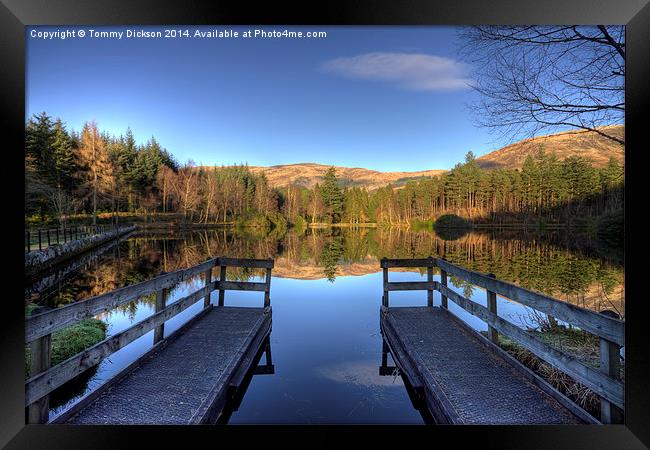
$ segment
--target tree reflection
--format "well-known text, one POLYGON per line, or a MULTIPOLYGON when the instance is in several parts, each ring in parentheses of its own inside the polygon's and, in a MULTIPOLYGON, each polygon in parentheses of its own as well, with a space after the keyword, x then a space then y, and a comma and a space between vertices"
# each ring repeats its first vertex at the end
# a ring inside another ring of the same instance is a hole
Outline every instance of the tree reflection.
MULTIPOLYGON (((581 238, 558 231, 535 233, 520 230, 480 231, 474 230, 455 239, 442 238, 433 231, 414 231, 403 228, 318 228, 270 234, 262 230, 226 228, 188 232, 146 233, 126 240, 88 265, 71 278, 62 283, 46 301, 52 306, 58 306, 152 278, 162 273, 189 267, 220 255, 243 258, 275 258, 274 277, 305 279, 327 278, 331 283, 339 276, 361 275, 378 272, 380 258, 404 258, 443 257, 451 262, 479 272, 494 273, 497 277, 578 305, 594 309, 613 309, 624 315, 624 297, 623 266, 617 258, 607 259, 598 252, 597 245, 588 238, 581 238)), ((227 279, 242 280, 265 276, 263 269, 237 268, 228 267, 227 279)), ((454 279, 450 280, 469 292, 472 286, 454 279)))

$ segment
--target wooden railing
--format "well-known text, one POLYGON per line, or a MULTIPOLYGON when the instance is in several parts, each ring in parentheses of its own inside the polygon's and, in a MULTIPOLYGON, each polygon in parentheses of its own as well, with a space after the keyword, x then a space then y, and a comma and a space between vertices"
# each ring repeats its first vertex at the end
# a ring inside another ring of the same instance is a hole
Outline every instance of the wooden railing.
POLYGON ((25 383, 25 404, 28 408, 28 423, 46 423, 49 418, 49 393, 83 372, 98 364, 105 358, 150 331, 154 329, 154 345, 163 340, 165 322, 203 298, 204 310, 211 307, 210 296, 213 291, 219 290, 218 306, 224 306, 225 290, 264 291, 264 307, 270 307, 270 291, 271 273, 274 263, 272 259, 253 259, 215 258, 190 268, 160 275, 155 278, 26 318, 26 343, 30 344, 31 359, 30 377, 25 383), (52 333, 85 319, 154 293, 156 297, 154 314, 54 366, 50 367, 52 333), (266 282, 226 281, 227 267, 266 268, 266 282), (167 297, 171 289, 180 282, 202 274, 204 281, 204 287, 166 306, 167 297), (212 269, 220 266, 220 278, 212 282, 212 269))
POLYGON ((115 224, 103 224, 99 225, 82 225, 67 227, 62 227, 42 229, 29 229, 25 230, 25 254, 33 250, 40 250, 55 245, 60 245, 67 242, 81 239, 90 236, 116 230, 120 228, 115 224))
POLYGON ((432 294, 434 289, 441 293, 441 307, 448 310, 448 299, 488 324, 488 340, 498 344, 498 332, 506 335, 534 354, 584 385, 601 398, 601 423, 622 423, 624 407, 624 385, 620 378, 620 349, 624 345, 625 327, 624 321, 609 317, 497 279, 491 274, 482 274, 454 265, 443 259, 430 257, 423 259, 381 259, 384 292, 382 303, 385 307, 389 307, 389 292, 404 290, 426 290, 428 294, 428 306, 433 306, 432 294), (530 333, 498 316, 496 295, 504 297, 577 327, 600 338, 600 368, 595 368, 584 363, 574 356, 549 345, 530 333), (487 307, 468 299, 449 288, 447 280, 450 275, 485 289, 487 294, 487 307), (396 267, 427 268, 427 281, 409 282, 389 282, 387 269, 396 267), (433 267, 440 269, 440 281, 433 281, 433 267))

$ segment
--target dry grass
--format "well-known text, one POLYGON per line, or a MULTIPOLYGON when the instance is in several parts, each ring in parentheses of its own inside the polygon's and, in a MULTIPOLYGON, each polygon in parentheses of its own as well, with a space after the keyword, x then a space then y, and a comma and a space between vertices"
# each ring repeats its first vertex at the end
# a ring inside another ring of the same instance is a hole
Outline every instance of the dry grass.
MULTIPOLYGON (((534 156, 537 151, 541 150, 548 154, 554 151, 561 161, 571 155, 583 156, 591 160, 596 167, 601 167, 606 165, 610 157, 615 157, 620 163, 624 163, 624 147, 593 132, 572 131, 533 138, 520 141, 480 157, 476 161, 484 168, 521 168, 525 159, 529 155, 534 156)), ((615 125, 608 127, 608 132, 619 137, 624 137, 624 125, 615 125)))

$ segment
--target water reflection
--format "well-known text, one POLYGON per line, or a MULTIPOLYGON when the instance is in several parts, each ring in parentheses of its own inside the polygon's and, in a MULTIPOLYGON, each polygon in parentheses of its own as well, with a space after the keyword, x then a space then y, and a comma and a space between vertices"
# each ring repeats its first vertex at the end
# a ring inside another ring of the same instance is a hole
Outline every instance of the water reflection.
MULTIPOLYGON (((378 260, 383 257, 414 258, 440 255, 452 262, 477 271, 494 273, 497 277, 581 306, 597 310, 610 309, 624 317, 624 298, 623 267, 616 258, 606 258, 597 251, 597 246, 587 238, 581 238, 559 231, 543 233, 525 233, 518 231, 472 231, 450 241, 431 231, 412 231, 404 229, 345 228, 320 228, 298 233, 291 231, 282 235, 225 229, 167 234, 143 234, 127 239, 94 260, 52 291, 41 293, 38 302, 50 306, 58 306, 148 279, 158 274, 192 266, 212 257, 220 255, 248 258, 275 258, 274 276, 302 280, 326 279, 334 283, 337 277, 365 275, 379 271, 378 260)), ((263 274, 259 270, 243 268, 229 268, 228 278, 242 280, 263 274)), ((459 279, 455 281, 465 295, 471 297, 473 287, 459 279)))
MULTIPOLYGON (((270 299, 273 310, 273 332, 271 336, 274 352, 273 376, 248 378, 246 392, 222 420, 231 423, 420 423, 428 419, 418 406, 417 397, 396 373, 388 359, 381 374, 376 368, 382 343, 377 314, 382 293, 381 258, 418 258, 438 255, 454 263, 482 272, 491 272, 500 278, 597 311, 611 309, 624 315, 624 268, 617 258, 603 255, 596 243, 563 232, 531 233, 511 231, 472 231, 450 241, 431 231, 412 231, 405 229, 345 228, 341 227, 268 234, 251 230, 219 229, 206 231, 136 234, 107 250, 50 290, 41 292, 38 302, 45 306, 56 307, 154 277, 161 273, 193 266, 209 258, 219 256, 275 259, 270 299)), ((109 357, 74 390, 52 404, 59 412, 152 348, 152 331, 109 357)), ((108 323, 109 337, 154 313, 155 299, 151 294, 99 316, 108 323)), ((528 312, 523 306, 498 296, 499 314, 516 324, 527 326, 528 312)), ((235 306, 260 306, 259 292, 227 292, 225 304, 235 306)), ((451 287, 480 304, 486 304, 485 292, 451 276, 451 287)), ((200 301, 165 323, 165 334, 171 333, 202 309, 200 301)), ((399 292, 390 298, 395 305, 426 305, 425 292, 399 292)), ((169 304, 203 286, 199 276, 179 284, 170 293, 169 304)), ((227 279, 263 281, 264 271, 247 268, 228 268, 227 279)), ((427 274, 417 269, 391 270, 391 281, 421 281, 427 274)), ((479 332, 485 329, 486 324, 450 302, 450 310, 479 332)), ((436 293, 435 304, 441 301, 436 293)))

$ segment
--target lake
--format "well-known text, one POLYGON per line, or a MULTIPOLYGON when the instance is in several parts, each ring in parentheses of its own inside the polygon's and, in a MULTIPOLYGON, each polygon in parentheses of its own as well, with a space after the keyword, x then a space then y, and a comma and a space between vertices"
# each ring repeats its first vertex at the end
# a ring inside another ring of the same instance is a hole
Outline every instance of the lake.
MULTIPOLYGON (((425 419, 414 407, 400 376, 378 374, 382 359, 382 339, 379 327, 379 311, 383 287, 379 258, 443 257, 453 263, 503 279, 577 305, 599 311, 609 309, 624 317, 624 271, 622 255, 586 237, 559 230, 541 232, 495 229, 439 234, 429 230, 331 227, 281 233, 227 228, 186 232, 140 232, 79 259, 71 270, 63 268, 26 286, 26 298, 37 292, 39 305, 56 307, 193 265, 217 256, 276 259, 271 285, 273 320, 270 342, 275 374, 254 376, 237 410, 232 413, 228 423, 422 423, 425 419)), ((142 336, 51 396, 51 415, 59 413, 151 348, 154 331, 142 336)), ((108 335, 116 334, 153 313, 155 297, 147 296, 97 317, 109 323, 108 335)), ((498 297, 499 314, 524 327, 535 327, 535 318, 525 306, 498 297)), ((226 292, 225 305, 261 306, 264 298, 261 292, 226 292)), ((391 305, 426 305, 426 292, 391 292, 391 305)), ((486 292, 451 277, 450 282, 460 292, 485 306, 486 292)), ((166 336, 202 309, 201 301, 165 323, 166 336)), ((179 284, 170 294, 168 304, 200 287, 203 282, 198 277, 179 284)), ((390 271, 391 282, 426 279, 426 271, 416 269, 390 271)), ((477 330, 486 331, 487 325, 450 302, 450 309, 477 330)), ((247 269, 229 269, 228 278, 262 281, 263 274, 247 269)), ((434 305, 440 305, 440 295, 434 293, 434 305)))

